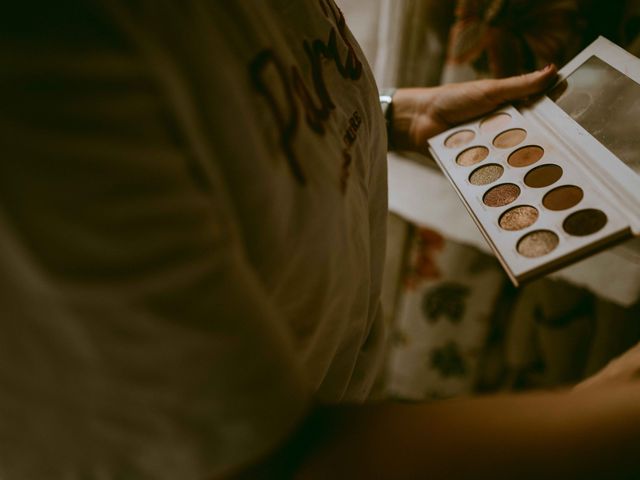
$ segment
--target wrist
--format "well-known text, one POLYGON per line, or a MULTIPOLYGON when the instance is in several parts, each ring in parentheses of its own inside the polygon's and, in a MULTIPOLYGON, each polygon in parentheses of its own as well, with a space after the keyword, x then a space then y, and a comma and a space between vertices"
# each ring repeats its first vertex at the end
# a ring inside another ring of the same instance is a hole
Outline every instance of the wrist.
POLYGON ((431 112, 431 106, 434 100, 435 88, 398 88, 393 97, 393 107, 391 119, 389 126, 389 142, 395 150, 425 153, 427 148, 427 140, 430 136, 445 130, 438 125, 431 112))

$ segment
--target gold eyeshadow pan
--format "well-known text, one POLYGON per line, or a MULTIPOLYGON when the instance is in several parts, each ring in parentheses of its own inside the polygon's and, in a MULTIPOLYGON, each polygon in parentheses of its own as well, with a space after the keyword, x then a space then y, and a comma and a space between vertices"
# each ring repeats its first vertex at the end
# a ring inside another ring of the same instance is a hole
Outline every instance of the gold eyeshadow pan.
POLYGON ((520 107, 506 106, 481 118, 447 131, 429 140, 429 151, 451 183, 511 280, 516 285, 553 271, 625 239, 640 235, 640 153, 640 91, 640 61, 604 39, 599 39, 561 70, 558 84, 536 101, 520 107), (636 116, 629 117, 627 106, 638 104, 636 116), (621 114, 611 106, 621 98, 621 114), (625 75, 633 81, 633 85, 626 84, 625 75), (610 125, 620 121, 619 129, 610 125), (580 78, 582 68, 588 72, 580 78), (605 130, 608 135, 598 137, 605 130))
POLYGON ((502 229, 513 231, 521 230, 530 226, 538 219, 539 213, 537 209, 531 206, 526 205, 514 207, 502 214, 499 220, 499 223, 502 229))
POLYGON ((469 182, 474 185, 486 185, 492 183, 497 180, 503 175, 504 169, 501 165, 495 164, 489 164, 483 166, 476 169, 470 174, 469 178, 469 182))

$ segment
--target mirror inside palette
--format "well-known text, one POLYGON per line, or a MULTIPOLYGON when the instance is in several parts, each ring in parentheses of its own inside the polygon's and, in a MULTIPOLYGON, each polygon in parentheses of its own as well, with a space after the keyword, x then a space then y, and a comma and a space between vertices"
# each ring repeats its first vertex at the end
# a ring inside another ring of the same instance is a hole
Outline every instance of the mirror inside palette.
POLYGON ((559 81, 545 97, 520 110, 510 106, 429 139, 430 151, 455 188, 472 217, 514 283, 518 284, 556 270, 640 232, 640 122, 640 61, 601 37, 560 71, 559 81), (633 59, 634 73, 628 66, 633 59))
POLYGON ((607 63, 595 56, 591 57, 550 91, 549 97, 576 122, 636 173, 640 173, 640 100, 640 85, 607 63))

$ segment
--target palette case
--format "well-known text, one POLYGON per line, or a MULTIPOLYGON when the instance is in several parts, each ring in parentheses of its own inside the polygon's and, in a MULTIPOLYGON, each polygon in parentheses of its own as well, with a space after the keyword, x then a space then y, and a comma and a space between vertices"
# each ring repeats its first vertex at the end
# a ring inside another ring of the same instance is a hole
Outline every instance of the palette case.
POLYGON ((640 234, 640 60, 601 36, 559 71, 558 81, 549 91, 534 102, 521 107, 507 106, 484 117, 456 127, 429 140, 429 151, 454 187, 471 216, 515 285, 551 272, 619 242, 640 234))

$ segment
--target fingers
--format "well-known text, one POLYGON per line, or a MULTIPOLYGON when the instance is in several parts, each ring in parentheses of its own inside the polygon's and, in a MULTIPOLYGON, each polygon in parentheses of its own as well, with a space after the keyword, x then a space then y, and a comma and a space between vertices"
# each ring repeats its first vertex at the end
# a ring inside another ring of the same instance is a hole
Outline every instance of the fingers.
POLYGON ((557 72, 555 65, 551 64, 543 69, 526 74, 497 80, 490 81, 485 84, 486 91, 484 92, 487 97, 493 99, 496 105, 525 98, 542 92, 552 84, 556 80, 557 72))

